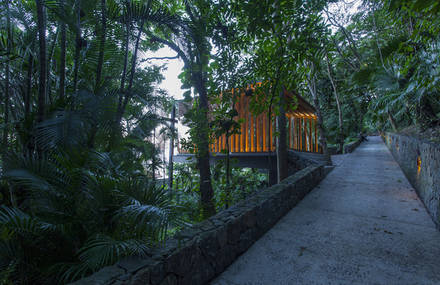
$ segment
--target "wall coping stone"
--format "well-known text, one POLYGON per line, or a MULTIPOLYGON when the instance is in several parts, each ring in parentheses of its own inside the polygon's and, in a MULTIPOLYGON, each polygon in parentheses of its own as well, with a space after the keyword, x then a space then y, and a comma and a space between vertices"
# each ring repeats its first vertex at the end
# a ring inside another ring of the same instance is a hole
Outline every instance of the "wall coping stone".
POLYGON ((403 134, 391 132, 384 132, 385 133, 381 134, 382 138, 384 134, 394 135, 397 136, 404 137, 415 142, 420 143, 431 145, 431 146, 436 148, 440 148, 440 145, 437 143, 430 141, 426 139, 416 137, 408 135, 409 134, 403 134))

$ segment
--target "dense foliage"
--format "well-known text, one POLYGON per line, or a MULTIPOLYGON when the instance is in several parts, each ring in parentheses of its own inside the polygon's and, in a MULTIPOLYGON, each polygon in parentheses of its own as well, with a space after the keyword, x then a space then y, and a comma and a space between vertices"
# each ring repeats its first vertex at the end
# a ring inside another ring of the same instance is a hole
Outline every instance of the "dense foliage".
MULTIPOLYGON (((439 36, 439 1, 389 1, 364 1, 357 11, 344 19, 340 14, 326 11, 329 23, 336 32, 331 37, 331 44, 327 51, 342 106, 344 137, 355 136, 360 132, 389 129, 396 131, 412 126, 420 130, 424 130, 438 127, 440 123, 440 94, 438 84, 440 67, 438 54, 439 36)), ((322 88, 323 92, 322 103, 325 109, 326 123, 330 139, 337 137, 336 101, 329 90, 331 84, 323 77, 322 88)))
POLYGON ((245 198, 267 184, 267 176, 256 170, 235 168, 226 146, 226 160, 214 166, 209 165, 209 144, 215 137, 240 133, 240 125, 235 118, 233 87, 249 92, 249 84, 261 81, 261 86, 254 91, 251 104, 252 113, 277 114, 278 162, 285 159, 285 124, 283 113, 288 108, 281 91, 289 89, 309 99, 317 110, 321 145, 326 153, 327 141, 340 149, 360 133, 391 129, 398 130, 412 128, 422 131, 436 129, 440 124, 440 3, 435 0, 360 0, 349 3, 333 0, 263 0, 259 1, 227 0, 216 1, 202 0, 3 0, 0 7, 0 83, 1 173, 0 196, 0 284, 56 284, 75 280, 129 255, 147 256, 149 249, 186 224, 200 221, 245 198), (157 86, 163 79, 164 58, 154 58, 157 65, 144 55, 164 46, 168 46, 185 65, 180 77, 186 100, 193 105, 185 119, 190 129, 185 144, 195 152, 196 162, 174 166, 174 183, 168 187, 159 173, 167 168, 162 145, 176 134, 169 114, 176 102, 157 86))

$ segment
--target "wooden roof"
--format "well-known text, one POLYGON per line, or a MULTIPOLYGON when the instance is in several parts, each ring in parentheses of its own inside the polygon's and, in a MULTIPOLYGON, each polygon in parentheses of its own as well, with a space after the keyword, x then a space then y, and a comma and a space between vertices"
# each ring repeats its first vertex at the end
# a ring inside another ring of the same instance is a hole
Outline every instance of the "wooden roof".
POLYGON ((301 96, 295 92, 286 91, 285 93, 287 97, 291 100, 296 100, 292 98, 296 98, 297 105, 296 106, 295 110, 289 111, 288 109, 286 112, 288 116, 299 117, 317 118, 316 117, 316 109, 301 96))
MULTIPOLYGON (((295 92, 289 91, 285 91, 285 93, 288 103, 293 106, 293 102, 296 102, 296 107, 291 108, 294 110, 286 110, 287 117, 307 118, 311 118, 316 119, 316 109, 301 96, 295 92)), ((188 110, 192 106, 192 102, 188 102, 183 100, 177 100, 178 104, 178 112, 177 116, 182 117, 188 110)), ((262 83, 257 83, 254 85, 259 85, 262 83)), ((241 96, 243 96, 245 92, 242 92, 241 96)), ((252 84, 251 86, 252 90, 254 88, 252 84)))

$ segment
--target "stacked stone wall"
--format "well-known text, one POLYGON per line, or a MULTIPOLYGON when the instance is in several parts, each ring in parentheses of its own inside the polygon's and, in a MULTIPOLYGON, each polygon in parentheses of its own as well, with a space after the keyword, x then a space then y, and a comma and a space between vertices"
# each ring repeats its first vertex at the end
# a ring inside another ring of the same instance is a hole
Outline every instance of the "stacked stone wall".
POLYGON ((357 140, 349 143, 345 145, 344 146, 344 153, 349 153, 353 152, 361 143, 362 141, 359 137, 357 140))
MULTIPOLYGON (((361 143, 362 142, 359 138, 354 141, 347 144, 344 144, 343 151, 345 153, 350 153, 354 151, 361 143)), ((328 151, 330 155, 334 155, 338 154, 338 146, 334 146, 334 145, 328 147, 328 151)))
POLYGON ((294 206, 324 178, 326 172, 322 165, 309 166, 288 177, 279 184, 267 188, 208 219, 178 233, 172 238, 166 241, 165 246, 155 249, 150 258, 131 258, 125 259, 112 266, 106 267, 89 277, 76 282, 74 284, 130 285, 161 284, 189 284, 194 285, 207 283, 218 275, 240 255, 244 252, 294 206))
POLYGON ((393 156, 398 163, 412 185, 416 190, 436 225, 440 230, 440 145, 419 140, 415 138, 393 133, 386 133, 381 136, 390 150, 393 156))

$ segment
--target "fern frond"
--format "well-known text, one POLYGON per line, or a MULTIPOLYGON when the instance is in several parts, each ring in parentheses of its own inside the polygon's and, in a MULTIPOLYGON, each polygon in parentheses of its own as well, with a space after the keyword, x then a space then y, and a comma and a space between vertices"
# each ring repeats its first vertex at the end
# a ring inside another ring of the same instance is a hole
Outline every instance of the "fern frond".
POLYGON ((114 264, 123 257, 132 256, 146 256, 148 252, 148 249, 144 242, 140 240, 131 239, 125 240, 117 240, 106 235, 99 234, 95 237, 87 241, 79 251, 78 258, 92 270, 96 270, 104 266, 114 264))

